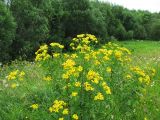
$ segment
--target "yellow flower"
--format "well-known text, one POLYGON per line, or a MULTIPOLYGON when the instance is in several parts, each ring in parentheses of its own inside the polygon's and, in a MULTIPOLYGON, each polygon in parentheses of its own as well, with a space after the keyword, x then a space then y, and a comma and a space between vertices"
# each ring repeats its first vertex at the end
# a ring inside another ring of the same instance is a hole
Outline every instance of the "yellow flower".
POLYGON ((13 88, 13 89, 17 87, 18 85, 16 83, 12 83, 14 84, 11 84, 11 88, 13 88))
POLYGON ((55 42, 49 44, 51 45, 49 46, 53 47, 57 47, 63 49, 64 47, 64 46, 58 43, 53 43, 55 42))
POLYGON ((95 60, 94 64, 95 62, 95 65, 100 65, 101 63, 97 60, 95 60))
POLYGON ((98 93, 94 98, 94 100, 104 100, 104 97, 102 93, 98 92, 98 93))
POLYGON ((111 71, 113 70, 109 67, 107 67, 106 71, 109 73, 113 72, 111 71))
POLYGON ((59 118, 59 120, 64 120, 64 118, 59 118))
POLYGON ((51 76, 47 76, 42 79, 46 81, 51 81, 52 80, 51 76))
POLYGON ((131 53, 127 48, 123 47, 119 48, 119 49, 125 52, 127 52, 127 54, 131 55, 131 53))
POLYGON ((45 45, 40 46, 40 50, 47 50, 48 48, 48 47, 45 43, 45 45))
POLYGON ((48 46, 47 45, 43 45, 39 47, 41 48, 39 49, 38 50, 35 54, 36 54, 35 62, 36 61, 46 60, 51 57, 50 56, 48 53, 48 46))
POLYGON ((71 43, 70 45, 71 47, 74 46, 74 43, 71 43))
POLYGON ((148 85, 150 82, 150 76, 148 75, 146 75, 144 79, 144 82, 148 85))
POLYGON ((69 55, 65 53, 64 56, 64 58, 68 58, 69 56, 69 55))
POLYGON ((82 66, 78 66, 78 70, 80 73, 83 69, 83 67, 82 66))
POLYGON ((148 120, 145 116, 144 120, 148 120))
POLYGON ((88 61, 90 60, 90 55, 89 54, 85 54, 85 55, 84 59, 88 61))
POLYGON ((141 77, 138 78, 139 82, 143 83, 141 82, 143 82, 143 78, 141 77))
POLYGON ((69 59, 64 63, 62 64, 65 70, 66 69, 73 67, 76 63, 74 62, 76 61, 71 60, 73 59, 69 59))
POLYGON ((30 107, 33 109, 38 109, 39 105, 37 104, 32 104, 30 107))
POLYGON ((10 72, 10 73, 7 77, 8 80, 12 80, 16 79, 17 73, 18 75, 19 70, 17 70, 10 72))
POLYGON ((46 60, 51 57, 50 56, 48 53, 48 46, 47 45, 44 45, 40 46, 40 47, 35 54, 36 54, 35 62, 36 61, 46 60))
POLYGON ((155 76, 156 72, 156 70, 155 69, 151 69, 151 73, 152 71, 151 75, 154 76, 155 76))
POLYGON ((49 109, 50 112, 59 112, 60 109, 62 109, 67 105, 64 101, 60 100, 55 100, 53 103, 53 104, 49 109))
POLYGON ((75 97, 76 96, 79 94, 76 92, 72 92, 71 96, 75 97))
POLYGON ((62 77, 64 79, 68 79, 69 77, 69 75, 67 74, 63 74, 62 77))
POLYGON ((51 107, 49 107, 49 112, 53 112, 53 108, 51 107))
POLYGON ((127 79, 131 79, 133 77, 129 74, 127 74, 126 77, 127 79))
POLYGON ((107 55, 102 58, 106 61, 110 60, 111 59, 107 56, 109 55, 107 55))
POLYGON ((24 70, 23 72, 22 70, 19 75, 19 77, 23 77, 25 74, 24 70))
POLYGON ((82 38, 86 35, 84 34, 80 34, 76 36, 79 38, 82 38))
POLYGON ((117 59, 121 58, 122 54, 122 52, 120 51, 115 50, 115 56, 117 59))
POLYGON ((58 58, 60 55, 60 53, 53 53, 53 57, 56 58, 58 58))
POLYGON ((102 84, 103 88, 106 92, 106 94, 111 94, 111 90, 109 86, 104 82, 102 84))
POLYGON ((77 54, 73 54, 72 53, 71 58, 75 59, 73 58, 78 58, 77 54))
POLYGON ((70 111, 66 108, 67 109, 64 109, 62 113, 63 115, 67 115, 69 112, 70 111))
POLYGON ((19 80, 23 80, 25 78, 23 78, 25 74, 25 72, 21 71, 23 72, 20 72, 19 76, 19 80))
POLYGON ((90 37, 85 37, 87 38, 82 38, 82 43, 89 44, 90 43, 89 38, 90 37))
POLYGON ((87 82, 85 82, 84 85, 86 91, 94 91, 94 88, 91 86, 92 85, 87 82))
POLYGON ((75 120, 78 120, 78 115, 77 114, 73 114, 72 118, 75 120))
POLYGON ((92 81, 93 83, 98 84, 100 80, 103 80, 102 76, 101 78, 100 75, 98 73, 92 70, 88 70, 90 71, 87 73, 87 79, 92 81))
POLYGON ((78 87, 82 86, 81 85, 81 83, 79 82, 75 82, 75 86, 78 87))

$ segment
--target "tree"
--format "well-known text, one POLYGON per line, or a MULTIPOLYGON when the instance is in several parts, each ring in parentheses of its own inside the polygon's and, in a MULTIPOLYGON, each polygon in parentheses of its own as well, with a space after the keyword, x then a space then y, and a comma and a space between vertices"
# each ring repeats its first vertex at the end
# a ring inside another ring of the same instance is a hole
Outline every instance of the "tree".
POLYGON ((63 0, 66 9, 65 9, 67 13, 66 15, 65 24, 65 35, 71 37, 75 36, 77 34, 82 33, 86 33, 91 31, 91 27, 90 22, 91 24, 92 20, 91 8, 89 0, 63 0))
POLYGON ((134 38, 137 39, 141 39, 142 40, 147 38, 147 34, 145 29, 144 26, 138 24, 138 26, 137 24, 134 30, 134 38))
POLYGON ((10 6, 17 23, 16 39, 13 41, 12 48, 14 49, 12 54, 15 59, 17 56, 17 55, 19 56, 31 58, 34 54, 35 49, 37 49, 37 48, 41 42, 43 42, 48 38, 49 32, 49 25, 48 21, 49 15, 48 13, 49 9, 51 3, 50 0, 12 0, 11 2, 11 6, 10 6))
POLYGON ((63 1, 64 0, 52 0, 51 5, 52 10, 51 11, 51 18, 49 19, 50 31, 50 35, 51 35, 49 39, 48 38, 48 42, 54 41, 57 42, 61 43, 64 41, 62 41, 65 36, 65 23, 66 11, 64 10, 65 8, 63 1))
POLYGON ((119 40, 125 40, 126 38, 127 33, 124 27, 121 23, 119 23, 116 29, 116 32, 114 36, 119 40))
POLYGON ((151 32, 151 37, 155 40, 160 40, 160 18, 159 20, 152 23, 151 32))
POLYGON ((11 50, 10 48, 14 38, 15 34, 16 24, 12 15, 9 9, 7 9, 7 7, 3 1, 0 1, 0 62, 8 62, 11 58, 10 54, 11 50))

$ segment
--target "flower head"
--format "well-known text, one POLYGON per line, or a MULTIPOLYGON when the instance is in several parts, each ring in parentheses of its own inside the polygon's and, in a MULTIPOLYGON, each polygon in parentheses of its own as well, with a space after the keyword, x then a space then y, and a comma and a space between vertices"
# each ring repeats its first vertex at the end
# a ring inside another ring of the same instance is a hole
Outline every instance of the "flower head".
POLYGON ((39 105, 37 104, 32 104, 30 107, 33 109, 38 109, 39 105))

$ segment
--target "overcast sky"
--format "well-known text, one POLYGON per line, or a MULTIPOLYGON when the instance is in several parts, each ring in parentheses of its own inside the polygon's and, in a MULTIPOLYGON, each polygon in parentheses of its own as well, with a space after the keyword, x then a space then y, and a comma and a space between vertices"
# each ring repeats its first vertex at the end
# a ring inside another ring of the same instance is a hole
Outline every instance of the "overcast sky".
POLYGON ((137 9, 143 10, 147 10, 153 12, 160 12, 160 0, 100 0, 103 1, 107 1, 111 3, 121 5, 125 7, 130 9, 134 9, 139 10, 137 9))

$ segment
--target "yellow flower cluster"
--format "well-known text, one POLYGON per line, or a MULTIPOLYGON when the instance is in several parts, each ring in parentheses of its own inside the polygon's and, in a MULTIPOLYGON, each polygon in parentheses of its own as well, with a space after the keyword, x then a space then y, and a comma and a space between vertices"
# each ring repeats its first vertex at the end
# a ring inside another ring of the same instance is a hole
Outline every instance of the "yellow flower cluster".
POLYGON ((150 69, 149 69, 152 76, 155 76, 156 72, 156 70, 152 68, 150 69))
POLYGON ((86 82, 85 81, 84 86, 85 90, 88 91, 94 91, 94 89, 91 85, 90 83, 86 82))
MULTIPOLYGON (((49 46, 45 44, 45 45, 40 46, 40 47, 35 54, 36 54, 36 56, 35 61, 39 61, 46 60, 52 56, 48 53, 49 47, 49 46)), ((54 43, 50 43, 50 47, 53 49, 54 49, 53 57, 56 58, 60 56, 60 54, 56 52, 60 52, 64 47, 64 46, 58 43, 52 42, 54 43), (58 50, 59 49, 61 50, 58 50)))
POLYGON ((65 60, 67 61, 62 64, 63 67, 66 71, 62 76, 63 79, 67 79, 71 76, 74 75, 72 76, 78 77, 80 72, 83 70, 83 67, 81 66, 76 67, 75 65, 76 65, 75 61, 71 59, 67 59, 69 60, 65 60))
POLYGON ((133 77, 129 74, 127 74, 126 77, 127 79, 131 79, 133 77))
POLYGON ((131 60, 130 56, 131 54, 131 53, 128 49, 124 47, 120 47, 120 46, 114 43, 109 42, 109 43, 105 45, 102 47, 104 49, 99 49, 99 51, 105 55, 103 58, 103 59, 107 61, 108 60, 110 60, 111 55, 114 55, 115 58, 121 62, 130 62, 131 60))
POLYGON ((16 70, 11 72, 10 72, 8 76, 7 77, 8 80, 12 80, 16 79, 23 80, 24 75, 25 77, 25 72, 23 71, 16 70))
POLYGON ((18 75, 19 70, 17 70, 10 72, 10 73, 7 77, 8 80, 12 80, 16 79, 17 73, 18 75))
POLYGON ((79 120, 77 119, 79 118, 77 114, 73 114, 72 118, 75 120, 79 120))
POLYGON ((62 114, 64 115, 68 115, 69 113, 69 112, 68 108, 67 108, 63 110, 62 114))
POLYGON ((17 87, 18 85, 19 87, 18 81, 14 81, 12 80, 17 80, 17 79, 21 81, 24 79, 25 73, 24 71, 15 70, 11 72, 10 72, 8 76, 6 76, 7 80, 11 82, 9 83, 11 88, 13 88, 13 89, 17 87))
POLYGON ((75 97, 76 96, 79 94, 76 92, 72 92, 71 96, 75 97))
POLYGON ((64 47, 64 46, 58 43, 53 42, 49 44, 51 45, 49 46, 53 47, 57 47, 61 49, 65 48, 64 47))
POLYGON ((36 53, 35 52, 36 56, 35 61, 39 61, 48 59, 49 57, 50 59, 50 55, 48 53, 48 46, 46 44, 41 46, 40 47, 36 53))
POLYGON ((60 55, 60 53, 53 53, 53 57, 56 58, 58 58, 60 55))
POLYGON ((123 52, 125 52, 130 55, 131 55, 130 49, 129 51, 127 48, 123 47, 119 47, 117 48, 123 52))
POLYGON ((81 83, 79 82, 75 82, 75 87, 81 87, 81 83))
POLYGON ((103 82, 102 85, 103 89, 105 90, 106 94, 111 94, 111 90, 110 87, 105 83, 107 82, 103 82))
POLYGON ((104 78, 100 77, 99 73, 96 72, 92 70, 89 70, 89 71, 87 75, 87 79, 92 81, 93 83, 98 84, 100 80, 104 80, 102 79, 104 78))
POLYGON ((112 68, 111 67, 107 67, 106 70, 109 74, 110 73, 112 72, 112 68))
POLYGON ((151 79, 149 75, 145 73, 145 71, 141 69, 142 68, 135 66, 137 67, 132 67, 131 70, 136 73, 139 77, 138 79, 141 83, 145 83, 145 84, 149 85, 151 81, 151 79))
POLYGON ((77 35, 77 38, 73 38, 72 41, 73 42, 69 45, 71 46, 73 50, 80 50, 81 52, 90 51, 91 49, 89 45, 98 43, 98 42, 97 38, 93 35, 89 34, 79 34, 81 35, 77 35))
POLYGON ((75 61, 71 59, 69 59, 64 63, 62 64, 64 68, 65 69, 69 69, 73 67, 74 65, 75 67, 75 61))
POLYGON ((58 113, 59 111, 64 109, 65 111, 62 112, 65 113, 66 113, 66 110, 68 110, 63 108, 67 106, 67 102, 66 104, 63 100, 55 100, 53 103, 52 107, 49 108, 49 111, 52 112, 58 113))
POLYGON ((104 97, 102 93, 98 92, 96 96, 95 95, 94 100, 104 100, 104 97))
POLYGON ((64 118, 60 118, 57 120, 64 120, 64 118))
POLYGON ((35 110, 36 109, 40 108, 39 107, 39 105, 37 104, 32 104, 30 107, 35 110))
POLYGON ((51 76, 47 76, 42 79, 46 81, 51 81, 52 79, 52 77, 51 76))
POLYGON ((115 57, 118 59, 120 59, 122 56, 122 52, 117 50, 115 50, 114 53, 115 53, 115 57))

